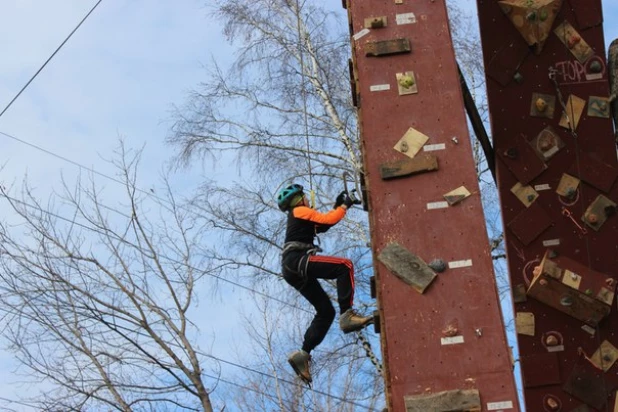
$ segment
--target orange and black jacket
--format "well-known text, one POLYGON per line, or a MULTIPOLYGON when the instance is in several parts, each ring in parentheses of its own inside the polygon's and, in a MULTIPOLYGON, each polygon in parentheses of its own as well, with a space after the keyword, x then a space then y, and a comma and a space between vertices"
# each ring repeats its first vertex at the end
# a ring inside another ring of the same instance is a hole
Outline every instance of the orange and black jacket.
POLYGON ((346 215, 346 209, 340 206, 326 213, 321 213, 307 206, 297 206, 291 210, 288 214, 285 242, 299 242, 312 245, 316 234, 326 232, 332 226, 340 221, 346 215))

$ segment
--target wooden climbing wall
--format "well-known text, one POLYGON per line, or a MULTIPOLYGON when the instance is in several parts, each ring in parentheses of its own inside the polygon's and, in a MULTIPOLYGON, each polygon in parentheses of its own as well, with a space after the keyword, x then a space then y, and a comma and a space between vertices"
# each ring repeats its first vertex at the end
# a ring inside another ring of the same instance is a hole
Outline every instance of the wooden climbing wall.
POLYGON ((444 1, 422 0, 347 0, 353 55, 351 72, 354 100, 359 110, 367 201, 375 266, 375 292, 380 320, 378 324, 386 373, 387 402, 390 412, 475 410, 519 411, 510 355, 504 330, 467 126, 458 74, 444 1))
POLYGON ((617 411, 615 390, 618 386, 618 367, 613 363, 618 357, 618 319, 614 297, 618 267, 618 219, 615 215, 618 196, 616 148, 610 108, 608 74, 602 26, 601 0, 477 0, 486 72, 493 138, 510 276, 514 296, 518 342, 526 409, 530 411, 617 411))

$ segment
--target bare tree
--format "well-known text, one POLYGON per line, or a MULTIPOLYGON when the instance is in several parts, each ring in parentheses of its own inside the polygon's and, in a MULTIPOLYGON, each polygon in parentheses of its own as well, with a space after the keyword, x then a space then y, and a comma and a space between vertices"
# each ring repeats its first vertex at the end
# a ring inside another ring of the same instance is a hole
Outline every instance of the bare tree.
POLYGON ((212 411, 209 390, 203 380, 204 358, 195 341, 196 328, 188 316, 195 304, 196 284, 203 275, 218 270, 201 257, 202 232, 185 210, 176 203, 168 185, 165 198, 146 197, 137 187, 138 152, 127 151, 121 146, 117 167, 126 192, 117 209, 106 208, 102 191, 91 181, 87 187, 78 182, 74 189, 65 184, 63 193, 52 197, 48 204, 41 204, 26 184, 18 200, 3 187, 0 192, 17 214, 16 222, 0 224, 1 289, 0 300, 4 332, 21 365, 19 372, 52 388, 29 402, 42 410, 82 411, 89 410, 191 410, 212 411), (158 219, 146 218, 158 211, 158 219))

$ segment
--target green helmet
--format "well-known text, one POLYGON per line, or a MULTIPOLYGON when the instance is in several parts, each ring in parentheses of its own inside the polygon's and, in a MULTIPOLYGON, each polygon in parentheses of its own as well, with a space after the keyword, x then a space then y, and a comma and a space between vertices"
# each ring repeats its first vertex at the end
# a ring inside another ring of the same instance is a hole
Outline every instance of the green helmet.
POLYGON ((293 199, 297 196, 303 194, 303 186, 296 184, 292 184, 280 190, 277 196, 277 201, 279 209, 284 212, 288 210, 293 199))

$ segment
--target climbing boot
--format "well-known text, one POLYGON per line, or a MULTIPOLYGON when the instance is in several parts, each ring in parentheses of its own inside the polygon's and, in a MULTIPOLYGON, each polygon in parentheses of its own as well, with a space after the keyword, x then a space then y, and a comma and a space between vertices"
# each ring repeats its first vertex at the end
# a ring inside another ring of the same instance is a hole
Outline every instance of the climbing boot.
POLYGON ((309 367, 309 363, 311 359, 311 355, 303 350, 299 350, 294 352, 289 356, 288 361, 291 366, 300 379, 307 384, 311 384, 312 379, 309 367))
POLYGON ((340 315, 339 323, 342 331, 347 334, 352 332, 357 331, 362 329, 373 322, 374 320, 373 316, 366 317, 358 314, 353 309, 349 309, 340 315))

